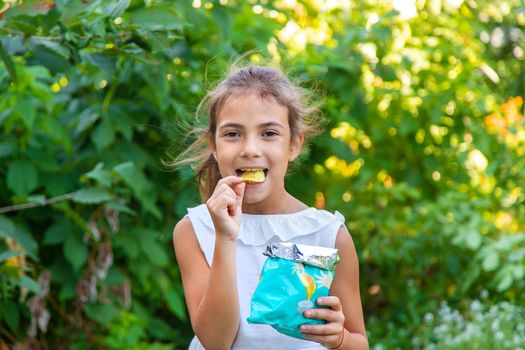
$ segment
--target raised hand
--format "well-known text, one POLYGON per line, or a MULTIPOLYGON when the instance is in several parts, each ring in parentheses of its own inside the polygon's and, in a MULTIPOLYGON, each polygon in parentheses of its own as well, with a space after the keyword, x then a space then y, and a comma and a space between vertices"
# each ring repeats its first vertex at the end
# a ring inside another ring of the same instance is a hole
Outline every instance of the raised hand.
POLYGON ((327 324, 317 325, 301 325, 300 328, 304 338, 312 340, 321 344, 329 349, 336 349, 340 347, 343 341, 345 329, 344 327, 345 317, 342 310, 341 302, 337 296, 328 296, 326 297, 319 297, 316 304, 329 307, 330 308, 321 308, 311 309, 304 312, 304 316, 308 318, 313 318, 325 320, 327 324))
POLYGON ((246 183, 244 179, 236 176, 229 176, 219 180, 211 197, 207 200, 206 205, 211 215, 215 227, 216 233, 218 238, 224 238, 228 240, 236 240, 240 226, 240 220, 242 212, 242 202, 246 183))

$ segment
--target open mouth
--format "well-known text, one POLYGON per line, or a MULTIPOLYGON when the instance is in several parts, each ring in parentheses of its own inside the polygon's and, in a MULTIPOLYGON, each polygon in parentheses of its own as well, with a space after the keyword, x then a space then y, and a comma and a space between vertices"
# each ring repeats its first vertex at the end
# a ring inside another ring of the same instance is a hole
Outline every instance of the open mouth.
POLYGON ((267 175, 268 169, 266 168, 252 168, 248 169, 236 169, 237 176, 241 177, 249 184, 253 184, 265 182, 264 181, 267 175))

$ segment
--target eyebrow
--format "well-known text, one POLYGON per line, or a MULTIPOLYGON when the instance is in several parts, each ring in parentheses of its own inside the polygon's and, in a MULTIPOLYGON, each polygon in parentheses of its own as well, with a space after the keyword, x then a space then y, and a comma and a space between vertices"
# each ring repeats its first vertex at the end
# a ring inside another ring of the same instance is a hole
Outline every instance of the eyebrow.
MULTIPOLYGON (((259 128, 274 127, 278 127, 282 129, 284 129, 284 128, 280 123, 274 122, 266 122, 268 123, 263 123, 258 125, 259 128)), ((239 128, 241 129, 245 127, 241 124, 235 123, 227 123, 220 126, 219 129, 232 128, 239 128)))

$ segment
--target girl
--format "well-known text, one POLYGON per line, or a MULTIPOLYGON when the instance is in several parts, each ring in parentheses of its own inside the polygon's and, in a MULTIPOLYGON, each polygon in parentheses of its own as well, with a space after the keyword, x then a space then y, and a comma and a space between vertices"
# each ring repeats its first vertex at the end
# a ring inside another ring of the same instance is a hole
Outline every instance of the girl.
POLYGON ((174 246, 192 326, 196 336, 190 344, 190 349, 344 349, 359 350, 368 348, 359 291, 358 260, 353 242, 346 228, 341 214, 310 208, 287 192, 284 185, 284 179, 289 163, 295 160, 301 152, 304 139, 316 132, 311 116, 315 109, 303 106, 304 95, 283 74, 274 69, 257 66, 252 66, 234 71, 212 91, 200 105, 207 104, 209 125, 198 141, 179 157, 175 164, 197 162, 197 177, 204 203, 188 210, 188 214, 176 226, 173 233, 174 246), (320 325, 303 325, 300 330, 309 341, 286 336, 265 325, 247 323, 251 297, 256 287, 261 269, 266 258, 263 254, 266 244, 282 241, 329 247, 339 249, 340 261, 336 268, 330 296, 318 299, 316 303, 328 307, 304 311, 305 317, 323 319, 327 323, 320 325))

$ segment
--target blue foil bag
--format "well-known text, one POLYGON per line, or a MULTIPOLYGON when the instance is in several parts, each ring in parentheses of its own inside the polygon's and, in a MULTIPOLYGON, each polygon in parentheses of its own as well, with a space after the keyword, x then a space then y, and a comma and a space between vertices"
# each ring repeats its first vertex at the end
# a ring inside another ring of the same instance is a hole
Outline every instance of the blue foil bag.
POLYGON ((339 261, 337 249, 288 243, 269 244, 264 254, 268 256, 262 268, 259 282, 251 300, 250 315, 246 322, 270 325, 279 332, 296 338, 304 339, 298 327, 303 324, 324 324, 323 320, 304 318, 303 311, 313 308, 321 308, 316 303, 317 298, 329 295, 331 283, 333 279, 335 266, 339 261))

